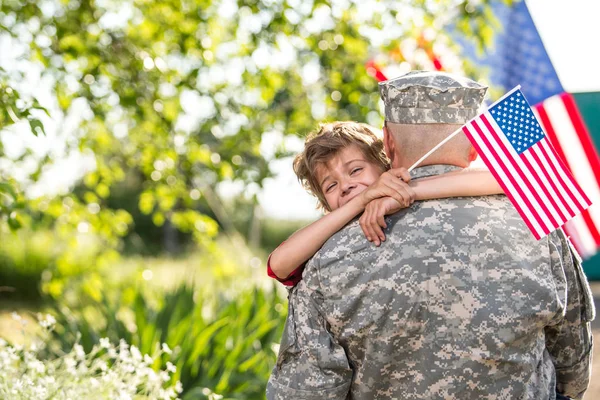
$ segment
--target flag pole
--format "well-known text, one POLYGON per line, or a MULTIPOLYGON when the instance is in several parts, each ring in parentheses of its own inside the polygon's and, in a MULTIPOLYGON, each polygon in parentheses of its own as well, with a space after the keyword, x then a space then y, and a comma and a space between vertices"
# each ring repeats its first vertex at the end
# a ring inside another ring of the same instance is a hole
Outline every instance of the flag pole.
MULTIPOLYGON (((411 166, 408 170, 409 173, 434 152, 450 140, 459 133, 462 132, 462 126, 446 138, 427 153, 411 166)), ((506 98, 512 94, 512 93, 521 88, 521 85, 517 85, 503 96, 487 108, 488 109, 506 98)))

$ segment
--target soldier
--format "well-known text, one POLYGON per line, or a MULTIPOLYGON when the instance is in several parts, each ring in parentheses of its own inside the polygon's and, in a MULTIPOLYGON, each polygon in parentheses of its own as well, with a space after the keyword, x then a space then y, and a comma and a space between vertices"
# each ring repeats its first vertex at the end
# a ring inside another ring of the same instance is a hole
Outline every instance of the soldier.
MULTIPOLYGON (((581 399, 589 383, 592 342, 589 323, 594 317, 592 298, 577 255, 560 229, 537 242, 505 195, 420 201, 386 218, 385 241, 377 248, 366 240, 356 219, 331 237, 307 264, 301 281, 289 293, 289 311, 277 362, 267 388, 268 399, 555 399, 558 394, 581 399)), ((487 88, 470 80, 440 73, 414 72, 379 84, 385 107, 384 145, 393 168, 407 167, 476 114, 487 88)), ((476 154, 468 140, 461 133, 428 158, 412 174, 412 181, 467 167, 476 154)))

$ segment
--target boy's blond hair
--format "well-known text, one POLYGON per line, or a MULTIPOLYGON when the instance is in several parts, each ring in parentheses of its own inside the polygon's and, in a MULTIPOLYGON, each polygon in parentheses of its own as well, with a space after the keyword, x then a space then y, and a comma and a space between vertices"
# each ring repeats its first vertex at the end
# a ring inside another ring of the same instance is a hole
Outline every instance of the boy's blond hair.
POLYGON ((341 151, 351 145, 357 146, 368 162, 372 163, 384 171, 390 169, 390 163, 385 153, 381 137, 376 134, 376 129, 366 124, 349 121, 338 122, 340 121, 321 125, 318 131, 310 133, 306 138, 304 150, 294 158, 293 169, 303 187, 318 199, 320 208, 331 211, 316 176, 316 169, 319 164, 325 164, 341 151))

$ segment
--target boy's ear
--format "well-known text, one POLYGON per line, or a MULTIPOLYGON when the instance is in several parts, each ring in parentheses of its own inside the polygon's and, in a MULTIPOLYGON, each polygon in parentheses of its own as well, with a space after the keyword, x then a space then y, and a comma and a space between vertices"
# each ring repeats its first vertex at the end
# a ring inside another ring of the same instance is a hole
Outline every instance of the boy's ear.
POLYGON ((383 130, 383 138, 384 150, 392 165, 393 165, 394 160, 395 156, 395 143, 391 133, 389 131, 386 125, 384 123, 383 130))

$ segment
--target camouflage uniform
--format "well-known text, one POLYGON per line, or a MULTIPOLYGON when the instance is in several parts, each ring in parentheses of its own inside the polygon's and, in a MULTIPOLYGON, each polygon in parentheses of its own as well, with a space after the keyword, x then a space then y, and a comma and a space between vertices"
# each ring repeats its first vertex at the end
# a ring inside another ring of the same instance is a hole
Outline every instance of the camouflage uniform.
MULTIPOLYGON (((289 293, 289 311, 277 362, 268 384, 267 399, 554 399, 557 392, 576 398, 583 396, 589 382, 592 340, 589 322, 594 318, 592 297, 578 257, 561 230, 537 242, 508 199, 498 196, 456 198, 419 202, 387 218, 386 241, 378 248, 367 241, 356 219, 331 237, 307 264, 302 279, 289 293)), ((446 75, 415 72, 379 86, 386 108, 386 120, 397 123, 441 123, 462 124, 476 115, 478 106, 485 93, 485 87, 446 75)), ((455 166, 435 165, 415 169, 411 175, 416 179, 459 169, 455 166)))
MULTIPOLYGON (((267 397, 272 399, 554 399, 555 390, 578 399, 588 386, 592 339, 589 322, 594 318, 592 298, 579 261, 573 254, 561 230, 539 241, 535 240, 506 196, 487 196, 419 202, 387 218, 386 241, 378 248, 366 240, 356 220, 333 236, 307 264, 301 282, 290 291, 289 312, 277 364, 269 382, 267 397)), ((428 166, 414 170, 415 178, 457 169, 451 166, 428 166)))

